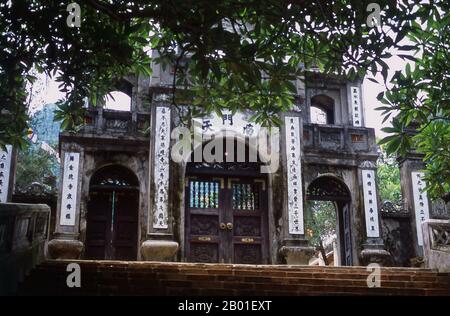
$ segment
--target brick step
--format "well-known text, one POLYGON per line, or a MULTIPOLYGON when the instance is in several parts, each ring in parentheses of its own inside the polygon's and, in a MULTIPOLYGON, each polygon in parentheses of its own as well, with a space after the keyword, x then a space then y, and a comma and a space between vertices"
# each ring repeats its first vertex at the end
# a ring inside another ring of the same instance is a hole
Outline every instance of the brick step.
MULTIPOLYGON (((146 269, 136 269, 132 266, 125 268, 118 269, 105 266, 88 266, 82 265, 82 269, 83 273, 88 273, 92 271, 96 273, 104 272, 108 274, 115 274, 119 275, 125 271, 144 277, 148 275, 150 277, 161 276, 165 273, 172 273, 185 276, 187 278, 190 274, 203 275, 206 277, 210 275, 221 276, 234 276, 238 277, 255 276, 287 277, 308 278, 347 279, 366 280, 369 272, 348 273, 322 272, 309 272, 297 271, 293 272, 279 271, 272 271, 236 270, 205 270, 207 271, 190 269, 185 271, 176 271, 172 269, 159 269, 154 267, 146 269)), ((445 283, 450 283, 450 275, 446 274, 438 274, 433 271, 428 271, 409 273, 397 273, 393 274, 385 270, 381 270, 381 280, 388 281, 409 281, 432 282, 439 281, 445 283)), ((54 272, 59 271, 65 274, 65 266, 59 265, 53 268, 54 272)), ((42 266, 37 269, 47 269, 50 267, 42 266)))
MULTIPOLYGON (((242 276, 199 274, 161 273, 132 272, 99 271, 83 271, 82 276, 83 283, 98 282, 113 284, 120 282, 127 282, 131 284, 135 283, 148 282, 154 283, 171 281, 178 282, 192 282, 199 286, 204 282, 215 283, 225 282, 232 283, 244 283, 255 284, 249 288, 255 288, 260 284, 279 284, 283 285, 302 284, 322 285, 323 284, 345 286, 360 286, 367 287, 367 275, 362 278, 354 278, 350 275, 340 278, 330 278, 327 274, 316 278, 298 276, 292 277, 290 276, 286 277, 262 275, 252 276, 242 276)), ((450 279, 444 280, 440 283, 438 277, 431 281, 392 280, 386 279, 381 279, 382 288, 417 288, 428 289, 432 288, 441 289, 446 289, 450 288, 450 279)), ((64 273, 52 271, 39 270, 40 281, 52 278, 64 284, 68 273, 64 273)))
MULTIPOLYGON (((257 275, 263 273, 268 273, 281 276, 299 273, 314 275, 323 273, 339 275, 340 274, 363 275, 367 276, 370 272, 364 268, 356 269, 329 267, 318 269, 311 269, 307 267, 309 266, 284 269, 280 267, 275 269, 271 268, 265 268, 246 266, 232 266, 220 267, 216 266, 196 267, 189 266, 185 267, 184 264, 170 266, 156 265, 149 263, 145 265, 133 265, 135 264, 125 265, 99 264, 78 262, 83 269, 87 271, 93 269, 97 271, 102 269, 106 269, 110 271, 120 271, 125 270, 130 271, 141 270, 146 271, 169 272, 197 273, 201 271, 206 274, 248 274, 257 275)), ((384 275, 407 276, 437 276, 436 272, 432 270, 419 270, 415 269, 407 270, 403 268, 400 270, 392 270, 392 268, 381 268, 380 272, 384 275)), ((53 267, 57 269, 65 270, 66 266, 63 260, 58 262, 49 262, 42 265, 42 267, 53 267)), ((450 274, 441 274, 444 276, 450 276, 450 274)), ((68 265, 71 261, 67 261, 68 265)))
POLYGON ((22 291, 23 295, 124 295, 182 295, 186 296, 209 295, 226 295, 249 296, 282 295, 448 295, 448 291, 444 291, 432 290, 428 291, 420 289, 398 289, 372 288, 374 289, 352 287, 330 286, 313 287, 305 285, 288 287, 284 286, 266 286, 256 290, 249 289, 248 284, 243 284, 239 287, 247 287, 247 288, 237 288, 225 286, 221 287, 214 285, 207 287, 188 288, 181 286, 178 287, 174 286, 167 287, 155 286, 124 285, 120 284, 108 285, 101 284, 94 287, 86 287, 70 289, 66 287, 41 289, 38 291, 22 291))
POLYGON ((366 278, 371 273, 364 267, 322 267, 227 265, 207 264, 137 262, 92 261, 57 260, 45 262, 37 267, 20 287, 19 295, 190 295, 249 295, 253 296, 276 295, 450 295, 450 274, 440 274, 435 271, 415 268, 381 268, 381 288, 367 288, 366 278), (67 264, 73 262, 80 263, 82 274, 82 288, 67 288, 66 283, 67 273, 66 270, 67 264))
MULTIPOLYGON (((311 277, 298 276, 292 277, 275 277, 264 275, 248 276, 215 275, 193 274, 178 274, 156 273, 118 273, 109 271, 101 273, 100 271, 96 272, 89 272, 83 271, 83 280, 95 280, 99 281, 104 280, 113 280, 113 282, 124 280, 128 282, 141 282, 142 279, 146 282, 153 282, 161 280, 186 281, 199 282, 203 281, 208 282, 221 282, 226 281, 263 283, 282 284, 294 284, 298 283, 307 284, 321 284, 326 283, 331 284, 336 283, 344 285, 366 285, 367 276, 360 278, 353 278, 350 276, 342 276, 339 278, 331 278, 327 275, 311 277)), ((393 280, 381 277, 381 281, 384 287, 396 287, 407 288, 411 287, 430 288, 450 288, 450 282, 448 279, 436 278, 427 281, 407 280, 393 280)), ((55 277, 56 273, 52 272, 41 277, 48 280, 55 277)), ((68 274, 68 272, 61 273, 61 279, 64 281, 68 274)))
POLYGON ((314 292, 315 293, 328 293, 369 294, 373 295, 382 293, 386 295, 424 295, 424 289, 412 288, 369 288, 365 285, 361 286, 338 284, 309 284, 305 283, 295 284, 284 284, 262 283, 258 284, 251 282, 190 282, 161 280, 157 282, 124 282, 121 280, 113 280, 89 283, 83 282, 81 288, 70 289, 65 284, 65 279, 61 279, 57 284, 45 284, 45 279, 35 279, 29 280, 35 285, 21 288, 23 293, 32 292, 39 294, 59 295, 69 293, 77 293, 92 294, 100 292, 115 294, 153 293, 165 294, 176 289, 186 295, 193 295, 197 292, 199 294, 203 291, 214 291, 218 290, 225 291, 233 291, 238 292, 242 295, 265 295, 274 292, 284 292, 293 294, 314 292), (41 288, 36 288, 36 284, 44 284, 41 288))
MULTIPOLYGON (((46 266, 61 266, 62 264, 77 263, 86 267, 90 266, 99 267, 105 266, 111 268, 115 267, 125 269, 133 268, 138 269, 140 268, 145 269, 154 268, 158 269, 163 268, 169 270, 187 270, 191 269, 198 270, 231 270, 272 271, 310 271, 327 272, 332 271, 352 273, 353 272, 362 272, 367 271, 367 267, 361 266, 343 267, 307 266, 271 265, 255 265, 221 264, 193 263, 154 262, 124 261, 106 261, 84 260, 48 260, 41 265, 46 266)), ((414 272, 425 273, 435 273, 435 271, 431 269, 396 267, 381 267, 382 271, 392 272, 396 273, 403 272, 410 273, 414 272)))
MULTIPOLYGON (((180 288, 187 294, 192 295, 191 290, 210 289, 222 289, 244 291, 248 294, 263 295, 268 291, 288 291, 293 293, 308 292, 340 292, 350 294, 371 294, 383 293, 386 295, 424 295, 426 289, 419 284, 404 285, 396 286, 392 284, 388 285, 383 282, 381 288, 370 289, 364 284, 356 284, 351 280, 342 280, 342 282, 332 283, 314 283, 310 284, 307 280, 296 280, 299 282, 294 284, 278 283, 261 283, 249 281, 245 282, 239 281, 200 281, 194 282, 174 280, 147 280, 143 279, 139 280, 119 279, 90 279, 89 277, 88 282, 82 281, 82 288, 77 290, 81 293, 97 293, 99 288, 113 288, 116 293, 120 289, 122 293, 126 294, 129 290, 127 288, 141 289, 143 291, 166 293, 166 288, 180 288)), ((48 283, 48 276, 39 276, 41 277, 29 279, 31 284, 45 284, 53 293, 74 292, 74 290, 67 288, 65 276, 61 276, 52 282, 53 286, 48 283)), ((440 293, 448 293, 448 288, 440 288, 434 287, 429 290, 440 290, 440 293)))

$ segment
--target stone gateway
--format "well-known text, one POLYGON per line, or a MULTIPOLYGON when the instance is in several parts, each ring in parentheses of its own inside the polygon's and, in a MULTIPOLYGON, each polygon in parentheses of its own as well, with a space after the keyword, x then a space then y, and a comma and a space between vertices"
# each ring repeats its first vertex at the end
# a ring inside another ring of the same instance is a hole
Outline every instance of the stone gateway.
MULTIPOLYGON (((85 126, 77 133, 61 132, 60 147, 62 162, 62 177, 54 239, 49 242, 49 253, 55 258, 166 261, 216 263, 273 264, 307 264, 316 250, 310 245, 305 207, 308 201, 330 201, 336 208, 336 237, 335 265, 366 265, 372 262, 387 264, 392 259, 383 242, 383 229, 376 178, 377 148, 373 129, 365 127, 365 115, 361 82, 350 82, 340 77, 325 77, 315 72, 306 71, 294 83, 297 88, 296 105, 292 111, 279 114, 282 124, 265 133, 265 129, 251 121, 251 111, 214 113, 184 120, 189 105, 171 106, 172 80, 170 72, 155 63, 152 77, 125 77, 119 90, 130 97, 130 111, 107 110, 101 107, 88 107, 85 126), (191 140, 181 135, 194 135, 191 140)), ((426 195, 418 195, 419 179, 420 161, 406 160, 401 165, 404 176, 411 217, 408 225, 414 233, 415 255, 421 255, 422 237, 418 230, 419 221, 428 217, 428 201, 426 195)))

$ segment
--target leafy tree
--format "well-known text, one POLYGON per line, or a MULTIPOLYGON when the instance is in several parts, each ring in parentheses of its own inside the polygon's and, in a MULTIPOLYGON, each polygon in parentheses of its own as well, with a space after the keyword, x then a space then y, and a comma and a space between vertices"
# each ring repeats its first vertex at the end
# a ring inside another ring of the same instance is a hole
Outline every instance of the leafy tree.
POLYGON ((316 247, 316 249, 320 252, 325 263, 325 265, 329 265, 326 254, 326 245, 323 244, 326 240, 336 236, 336 210, 334 204, 329 201, 307 201, 307 215, 306 220, 307 230, 309 234, 309 241, 311 245, 316 247))
POLYGON ((378 97, 385 106, 379 108, 385 115, 386 121, 391 115, 395 116, 392 127, 385 127, 384 131, 391 134, 383 139, 379 144, 386 144, 386 150, 388 154, 396 153, 402 156, 406 156, 412 151, 423 154, 423 159, 426 164, 425 177, 428 184, 428 189, 432 198, 441 197, 448 201, 450 200, 450 75, 449 71, 450 57, 449 53, 450 49, 450 6, 448 1, 445 6, 433 8, 429 16, 421 16, 420 13, 427 11, 422 7, 417 11, 418 19, 412 23, 408 38, 414 44, 409 47, 421 57, 407 57, 414 61, 413 66, 408 63, 403 71, 397 71, 392 79, 393 87, 385 93, 381 93, 378 97))
POLYGON ((33 145, 24 150, 19 151, 19 153, 16 171, 15 181, 16 188, 25 189, 33 182, 37 182, 44 185, 47 189, 52 190, 56 189, 56 182, 59 172, 58 168, 59 164, 55 157, 36 145, 33 145))
POLYGON ((58 144, 58 138, 59 124, 53 121, 55 105, 51 104, 47 104, 40 110, 34 113, 29 123, 36 138, 36 143, 28 143, 24 150, 19 151, 16 174, 16 188, 23 190, 27 188, 31 183, 36 182, 44 185, 50 191, 56 189, 56 182, 59 176, 60 171, 59 169, 60 165, 56 156, 41 148, 43 141, 56 152, 58 144))
POLYGON ((67 98, 59 104, 57 118, 62 119, 62 129, 76 129, 83 121, 85 97, 94 105, 118 84, 118 80, 129 73, 150 75, 150 58, 146 52, 150 46, 161 54, 153 61, 165 64, 174 64, 174 83, 187 89, 178 89, 173 85, 173 105, 190 99, 198 108, 191 113, 218 111, 225 108, 236 110, 245 108, 255 110, 254 120, 265 125, 280 124, 277 114, 291 108, 296 100, 294 96, 295 90, 292 80, 303 74, 304 70, 316 65, 324 74, 345 75, 350 79, 361 78, 369 71, 373 74, 380 73, 386 83, 389 68, 384 59, 390 57, 393 47, 405 58, 416 60, 407 54, 421 48, 423 56, 417 67, 404 78, 396 74, 396 87, 386 94, 387 114, 400 109, 399 125, 394 125, 394 138, 389 138, 389 150, 403 152, 413 144, 425 154, 425 160, 428 164, 428 179, 433 192, 441 193, 448 190, 448 160, 448 143, 433 144, 426 141, 425 135, 434 135, 437 140, 448 140, 448 46, 449 4, 446 0, 423 3, 419 0, 377 0, 382 11, 381 27, 372 27, 366 22, 370 13, 367 9, 372 0, 331 0, 327 1, 281 0, 224 0, 220 1, 200 0, 87 0, 81 1, 81 28, 67 26, 67 0, 14 0, 0 3, 0 145, 8 143, 23 146, 27 123, 26 83, 35 79, 29 74, 32 67, 55 77, 67 98), (419 135, 412 141, 402 130, 413 121, 419 121, 419 135), (414 105, 420 98, 416 92, 419 88, 427 93, 420 108, 414 105), (403 45, 402 40, 407 36, 417 40, 417 45, 403 45))
POLYGON ((400 176, 400 172, 399 167, 396 160, 394 156, 388 156, 383 146, 381 146, 381 153, 378 161, 377 180, 379 189, 379 193, 382 201, 388 200, 396 204, 401 203, 402 196, 401 195, 400 176))
POLYGON ((37 111, 33 114, 31 119, 29 125, 32 130, 37 136, 39 142, 45 142, 51 146, 55 148, 58 146, 58 142, 60 127, 60 123, 54 121, 56 105, 52 104, 45 104, 41 110, 37 111))

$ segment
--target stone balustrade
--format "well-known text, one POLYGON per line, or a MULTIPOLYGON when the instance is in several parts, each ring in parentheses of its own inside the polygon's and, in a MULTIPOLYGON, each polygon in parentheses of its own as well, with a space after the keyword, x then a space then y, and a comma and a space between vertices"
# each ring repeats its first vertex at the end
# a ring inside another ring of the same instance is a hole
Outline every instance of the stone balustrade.
POLYGON ((85 117, 85 123, 82 132, 89 133, 97 133, 102 134, 109 133, 117 135, 118 134, 128 135, 145 134, 145 133, 149 126, 150 118, 150 114, 146 112, 141 112, 119 111, 101 109, 103 110, 90 109, 85 117))
POLYGON ((371 128, 356 127, 337 125, 324 125, 305 123, 303 125, 303 143, 305 148, 305 152, 317 150, 324 151, 329 151, 343 153, 347 152, 351 154, 360 152, 377 154, 376 147, 374 130, 371 128))
POLYGON ((50 207, 42 204, 28 204, 0 203, 0 295, 9 295, 14 293, 17 286, 36 264, 38 264, 45 259, 45 245, 48 238, 50 211, 50 207))
POLYGON ((422 227, 424 242, 424 254, 426 267, 445 272, 450 272, 450 220, 444 220, 430 219, 422 222, 422 227))

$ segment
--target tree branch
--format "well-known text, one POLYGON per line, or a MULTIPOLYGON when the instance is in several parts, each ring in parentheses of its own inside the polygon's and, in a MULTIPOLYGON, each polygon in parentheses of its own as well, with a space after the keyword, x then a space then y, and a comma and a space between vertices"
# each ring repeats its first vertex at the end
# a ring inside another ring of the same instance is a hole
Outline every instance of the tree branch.
POLYGON ((105 4, 103 4, 96 0, 87 0, 87 4, 96 9, 106 14, 112 18, 118 21, 122 21, 125 19, 121 16, 123 15, 118 14, 109 6, 105 4))

